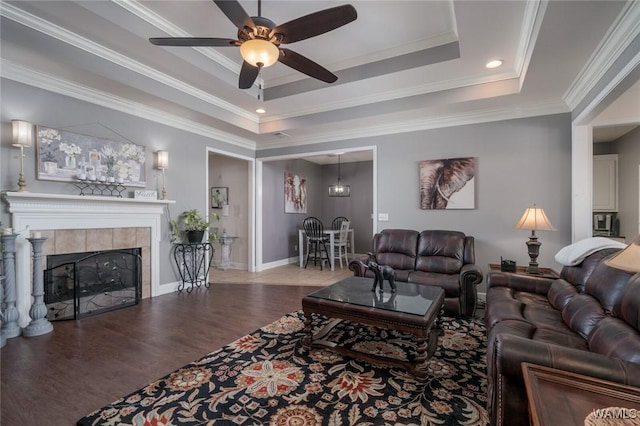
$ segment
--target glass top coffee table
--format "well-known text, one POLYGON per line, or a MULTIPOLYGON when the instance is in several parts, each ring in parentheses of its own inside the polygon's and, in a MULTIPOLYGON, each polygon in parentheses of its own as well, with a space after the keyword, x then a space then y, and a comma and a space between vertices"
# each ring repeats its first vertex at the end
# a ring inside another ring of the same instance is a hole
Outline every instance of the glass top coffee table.
POLYGON ((308 348, 315 346, 327 347, 339 353, 369 362, 380 363, 406 369, 420 379, 426 378, 428 374, 427 362, 436 350, 441 316, 443 315, 444 293, 443 288, 403 282, 396 282, 397 289, 396 293, 391 293, 388 282, 385 282, 385 292, 372 291, 373 279, 360 277, 350 277, 305 296, 302 300, 307 335, 303 343, 308 348), (411 334, 415 336, 416 352, 412 362, 354 350, 324 339, 337 324, 343 320, 354 322, 411 334), (332 320, 318 332, 313 334, 311 314, 322 315, 332 320))

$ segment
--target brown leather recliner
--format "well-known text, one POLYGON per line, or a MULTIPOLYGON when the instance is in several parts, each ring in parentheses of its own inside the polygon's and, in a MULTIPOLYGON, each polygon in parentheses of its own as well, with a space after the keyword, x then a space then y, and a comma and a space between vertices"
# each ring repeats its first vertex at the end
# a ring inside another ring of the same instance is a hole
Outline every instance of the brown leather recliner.
MULTIPOLYGON (((477 303, 477 285, 482 282, 483 276, 482 271, 475 264, 474 238, 458 231, 436 230, 427 230, 420 232, 414 230, 386 229, 374 236, 372 251, 378 264, 391 266, 396 273, 396 281, 401 281, 440 287, 445 291, 444 309, 446 314, 458 316, 474 316, 477 303)), ((373 273, 368 270, 363 260, 355 259, 350 262, 349 268, 353 271, 355 276, 364 276, 373 278, 373 273)))
POLYGON ((537 364, 638 387, 640 382, 640 274, 633 275, 607 266, 603 260, 617 250, 605 249, 590 255, 579 266, 565 266, 561 272, 561 278, 555 280, 538 277, 492 272, 487 275, 487 307, 485 319, 488 337, 487 362, 488 396, 487 408, 493 426, 529 425, 528 404, 521 368, 523 362, 537 364))

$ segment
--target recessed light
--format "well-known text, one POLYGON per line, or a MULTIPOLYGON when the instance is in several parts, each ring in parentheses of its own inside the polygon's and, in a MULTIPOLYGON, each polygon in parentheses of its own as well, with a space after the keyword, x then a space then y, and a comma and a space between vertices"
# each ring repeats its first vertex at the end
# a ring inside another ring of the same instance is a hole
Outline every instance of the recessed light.
POLYGON ((267 112, 266 111, 264 108, 257 108, 255 112, 259 114, 263 114, 267 112))
POLYGON ((492 60, 486 64, 486 68, 492 69, 495 68, 500 67, 503 63, 503 61, 501 60, 492 60))

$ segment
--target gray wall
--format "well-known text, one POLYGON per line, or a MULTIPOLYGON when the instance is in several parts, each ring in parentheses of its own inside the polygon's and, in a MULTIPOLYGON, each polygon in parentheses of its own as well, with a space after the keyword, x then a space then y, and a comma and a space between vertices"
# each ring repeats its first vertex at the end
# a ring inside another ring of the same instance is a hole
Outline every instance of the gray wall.
POLYGON ((322 166, 305 160, 297 159, 265 162, 263 166, 263 245, 262 249, 263 255, 263 264, 295 257, 299 253, 294 249, 298 242, 298 229, 302 227, 302 223, 305 217, 310 216, 321 217, 323 213, 322 194, 324 189, 322 185, 322 166), (285 202, 284 191, 284 172, 289 172, 306 178, 307 198, 307 213, 284 213, 285 202))
POLYGON ((310 216, 318 217, 323 223, 325 227, 329 228, 333 219, 338 216, 344 216, 351 220, 354 231, 356 253, 366 253, 371 248, 372 226, 371 214, 373 205, 372 198, 373 162, 361 162, 341 164, 341 181, 351 186, 351 197, 328 197, 328 186, 335 183, 337 179, 337 165, 321 165, 301 159, 269 161, 263 163, 263 263, 268 263, 298 256, 298 232, 305 217, 310 216), (308 207, 306 214, 284 213, 284 172, 294 173, 306 178, 308 207))
POLYGON ((262 157, 336 150, 341 147, 377 146, 378 213, 389 213, 389 222, 378 222, 377 228, 440 229, 460 230, 476 238, 476 263, 486 272, 488 263, 498 263, 501 256, 516 260, 519 265, 526 265, 529 261, 526 245, 530 232, 515 230, 513 226, 527 207, 534 203, 543 208, 558 232, 537 232, 542 245, 538 262, 543 266, 561 269, 554 259, 556 251, 571 242, 571 123, 569 114, 552 115, 447 128, 306 146, 258 151, 258 157, 262 157), (420 160, 461 157, 477 157, 476 192, 476 208, 472 210, 451 210, 428 211, 419 209, 418 166, 420 160))
POLYGON ((350 185, 351 197, 328 197, 328 186, 337 183, 338 165, 323 165, 323 186, 325 190, 323 194, 323 214, 321 218, 326 226, 330 226, 332 220, 338 216, 343 216, 348 218, 354 231, 355 252, 361 254, 370 251, 372 246, 373 224, 372 216, 373 208, 373 161, 363 161, 365 162, 344 163, 340 165, 341 182, 350 185))
MULTIPOLYGON (((147 189, 160 190, 161 180, 158 172, 153 169, 153 152, 163 149, 169 151, 170 163, 165 175, 168 198, 177 202, 167 209, 162 225, 162 243, 160 249, 160 285, 178 280, 172 265, 169 218, 175 219, 182 211, 196 208, 205 212, 209 188, 206 178, 207 162, 206 149, 210 147, 253 158, 254 152, 215 140, 85 102, 11 81, 2 78, 0 85, 2 96, 0 119, 2 126, 0 149, 0 191, 17 191, 17 179, 19 171, 19 150, 11 146, 11 119, 25 120, 36 124, 123 142, 130 141, 146 146, 147 151, 146 173, 147 189)), ((35 147, 25 150, 25 175, 29 191, 43 193, 78 194, 78 190, 70 183, 35 180, 36 161, 35 147)), ((0 211, 0 221, 7 226, 11 221, 4 201, 0 211)))
POLYGON ((640 126, 612 143, 614 150, 618 155, 618 160, 619 206, 618 217, 621 227, 621 235, 625 236, 628 243, 640 233, 639 224, 639 196, 640 190, 639 186, 640 148, 640 126))

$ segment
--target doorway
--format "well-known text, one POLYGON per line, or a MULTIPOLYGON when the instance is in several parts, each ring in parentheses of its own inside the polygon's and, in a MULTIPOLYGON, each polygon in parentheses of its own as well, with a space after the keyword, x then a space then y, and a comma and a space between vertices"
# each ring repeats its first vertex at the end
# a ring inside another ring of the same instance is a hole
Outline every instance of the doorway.
POLYGON ((255 221, 254 159, 208 148, 207 153, 207 206, 212 227, 217 229, 218 237, 226 236, 225 244, 231 244, 222 251, 221 240, 215 241, 214 265, 220 267, 223 262, 222 253, 226 254, 225 262, 230 268, 251 271, 255 271, 255 244, 254 229, 252 225, 255 221))

